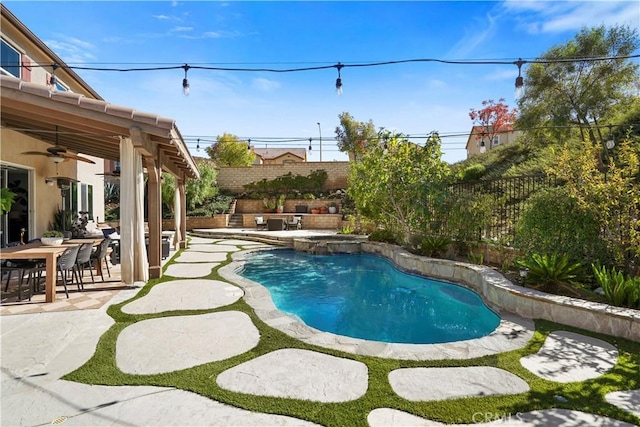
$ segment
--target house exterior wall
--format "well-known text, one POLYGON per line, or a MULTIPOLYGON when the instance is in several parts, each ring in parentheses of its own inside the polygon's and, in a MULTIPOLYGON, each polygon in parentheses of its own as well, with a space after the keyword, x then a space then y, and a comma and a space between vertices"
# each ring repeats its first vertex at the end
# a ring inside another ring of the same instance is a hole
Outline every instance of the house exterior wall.
MULTIPOLYGON (((104 219, 104 178, 98 174, 104 171, 103 159, 87 156, 97 164, 92 164, 75 161, 67 161, 56 165, 49 157, 20 154, 27 151, 36 151, 45 152, 50 145, 30 136, 2 127, 1 132, 2 149, 0 151, 0 164, 30 170, 34 181, 31 185, 35 193, 29 197, 34 201, 29 212, 33 229, 28 231, 29 239, 39 237, 47 228, 57 207, 61 205, 61 194, 59 188, 45 185, 45 177, 65 176, 93 186, 93 216, 104 219)), ((44 64, 63 63, 51 50, 2 5, 2 12, 0 19, 0 35, 2 40, 20 53, 22 64, 31 66, 21 69, 21 79, 33 83, 47 85, 52 71, 51 67, 43 67, 36 64, 44 64)), ((55 74, 59 83, 70 91, 95 99, 100 99, 99 95, 92 89, 73 71, 58 68, 55 74)), ((64 137, 60 136, 60 145, 64 147, 64 137)))
POLYGON ((304 162, 304 160, 297 156, 287 153, 287 154, 271 159, 263 159, 263 163, 261 164, 274 164, 295 163, 304 162))
POLYGON ((217 182, 220 189, 235 193, 241 193, 245 191, 243 185, 260 181, 263 179, 272 180, 279 176, 285 175, 290 172, 294 175, 308 176, 312 171, 319 170, 326 170, 328 177, 325 186, 325 190, 339 189, 343 189, 347 187, 347 179, 349 168, 349 162, 299 162, 297 163, 256 165, 244 167, 223 167, 218 170, 217 182))
MULTIPOLYGON (((476 137, 478 136, 473 130, 472 133, 469 137, 466 146, 467 154, 467 158, 476 155, 481 154, 480 149, 480 138, 476 137)), ((500 146, 514 142, 522 132, 518 131, 511 131, 509 132, 502 132, 497 135, 499 138, 499 146, 500 146)), ((490 149, 489 139, 488 136, 485 136, 485 147, 487 151, 497 147, 492 145, 490 149)))

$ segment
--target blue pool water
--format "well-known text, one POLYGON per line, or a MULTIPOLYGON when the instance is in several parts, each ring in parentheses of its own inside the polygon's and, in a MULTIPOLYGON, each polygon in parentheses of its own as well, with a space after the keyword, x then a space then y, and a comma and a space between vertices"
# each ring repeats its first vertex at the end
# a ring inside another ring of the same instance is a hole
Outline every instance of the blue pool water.
POLYGON ((339 255, 311 255, 291 250, 269 250, 250 255, 239 274, 264 286, 269 290, 274 303, 279 310, 297 316, 310 326, 323 331, 351 337, 384 342, 421 344, 450 342, 481 337, 490 334, 498 325, 501 319, 486 306, 477 294, 463 287, 402 272, 394 267, 392 263, 383 258, 369 254, 339 255))

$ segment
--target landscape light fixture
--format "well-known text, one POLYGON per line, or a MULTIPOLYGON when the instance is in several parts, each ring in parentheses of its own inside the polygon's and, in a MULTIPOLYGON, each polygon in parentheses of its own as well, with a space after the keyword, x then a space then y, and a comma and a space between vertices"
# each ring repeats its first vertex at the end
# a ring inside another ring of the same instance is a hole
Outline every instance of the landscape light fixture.
POLYGON ((186 64, 181 67, 184 69, 185 75, 182 85, 184 95, 187 96, 189 95, 189 87, 190 87, 187 76, 188 71, 191 67, 187 64, 186 64))
POLYGON ((525 267, 520 267, 519 269, 519 273, 521 280, 522 285, 524 286, 526 279, 526 278, 528 274, 529 268, 525 267))
POLYGON ((55 63, 53 64, 52 65, 52 73, 49 79, 49 88, 50 92, 56 92, 57 90, 57 79, 55 75, 55 71, 60 67, 59 64, 55 63))
POLYGON ((606 143, 606 148, 609 149, 609 150, 614 148, 615 144, 615 143, 612 132, 612 125, 610 124, 608 125, 609 131, 609 137, 606 143))
POLYGON ((338 79, 337 77, 335 88, 336 86, 336 91, 337 95, 342 95, 342 86, 343 88, 341 77, 341 69, 345 66, 339 62, 338 63, 338 64, 334 66, 337 68, 338 72, 338 79))
POLYGON ((520 58, 515 62, 515 66, 516 64, 518 68, 518 76, 516 77, 515 84, 516 91, 515 94, 516 99, 520 98, 522 96, 523 90, 523 84, 524 86, 523 78, 521 75, 521 69, 522 65, 526 62, 520 58))

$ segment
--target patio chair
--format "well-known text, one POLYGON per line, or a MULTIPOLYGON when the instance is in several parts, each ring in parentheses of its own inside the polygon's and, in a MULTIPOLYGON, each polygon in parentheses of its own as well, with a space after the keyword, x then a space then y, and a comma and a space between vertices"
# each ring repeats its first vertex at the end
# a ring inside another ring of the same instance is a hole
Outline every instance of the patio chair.
MULTIPOLYGON (((29 300, 31 300, 32 293, 36 290, 38 284, 41 279, 44 267, 44 263, 39 260, 33 259, 35 260, 3 260, 0 268, 3 275, 6 274, 6 282, 4 291, 7 292, 9 287, 10 280, 13 272, 17 272, 18 286, 18 300, 22 300, 22 288, 24 281, 25 275, 27 275, 27 285, 29 300)), ((14 247, 23 244, 19 241, 7 243, 6 247, 14 247)))
POLYGON ((302 217, 300 216, 294 216, 291 220, 287 220, 286 224, 287 230, 296 229, 300 229, 302 228, 301 221, 302 217))
POLYGON ((97 250, 92 254, 91 259, 94 263, 95 261, 98 265, 98 269, 100 273, 103 283, 104 279, 103 273, 102 264, 103 259, 108 273, 108 277, 111 277, 109 269, 108 262, 106 258, 108 254, 108 250, 111 243, 111 238, 105 237, 99 245, 97 250))
POLYGON ((265 229, 267 225, 267 221, 261 216, 256 216, 255 218, 256 228, 259 229, 265 229))
MULTIPOLYGON (((58 258, 57 266, 67 298, 69 298, 67 284, 70 278, 72 284, 76 273, 76 261, 80 246, 78 245, 74 245, 68 247, 58 258), (69 273, 71 273, 71 277, 69 277, 69 273)), ((81 291, 81 282, 77 279, 78 290, 81 291)))
POLYGON ((81 245, 78 252, 76 260, 76 264, 75 268, 78 274, 81 287, 84 291, 84 285, 83 281, 85 265, 86 267, 87 265, 91 275, 92 283, 95 284, 93 273, 91 256, 94 248, 93 243, 89 242, 81 245))

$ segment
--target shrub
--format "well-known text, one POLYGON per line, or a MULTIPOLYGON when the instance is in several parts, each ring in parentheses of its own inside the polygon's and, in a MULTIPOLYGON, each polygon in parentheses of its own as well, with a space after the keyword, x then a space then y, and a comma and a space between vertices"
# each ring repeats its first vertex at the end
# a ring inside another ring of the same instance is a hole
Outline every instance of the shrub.
POLYGON ((383 230, 376 230, 372 232, 369 236, 369 240, 372 241, 388 243, 393 244, 397 244, 397 238, 395 234, 391 231, 382 229, 383 230))
POLYGON ((566 289, 579 297, 579 293, 572 287, 578 286, 577 281, 581 275, 582 264, 578 262, 570 262, 569 258, 566 254, 560 255, 553 253, 551 255, 534 253, 528 259, 517 261, 516 265, 520 267, 524 267, 528 268, 528 272, 527 281, 541 285, 543 290, 553 293, 557 293, 562 288, 566 289))
POLYGON ((452 240, 445 236, 428 235, 419 237, 419 243, 417 249, 419 254, 422 255, 432 257, 443 257, 448 250, 452 240))
POLYGON ((563 253, 572 259, 580 259, 590 263, 598 260, 609 265, 613 260, 606 243, 600 236, 600 232, 602 225, 598 218, 597 207, 581 204, 563 186, 544 190, 531 197, 516 225, 515 246, 525 253, 563 253))
POLYGON ((61 238, 63 237, 63 233, 61 231, 55 230, 47 230, 49 231, 45 231, 42 235, 42 237, 56 237, 61 238))
POLYGON ((605 266, 600 266, 596 264, 592 264, 592 269, 597 282, 602 288, 609 303, 616 306, 624 306, 632 308, 640 308, 640 277, 625 277, 621 271, 617 271, 615 267, 610 270, 605 266))

